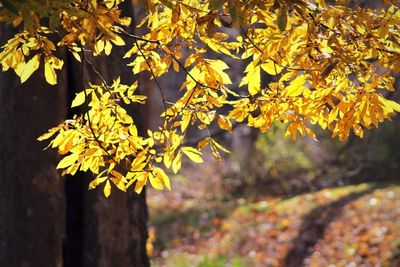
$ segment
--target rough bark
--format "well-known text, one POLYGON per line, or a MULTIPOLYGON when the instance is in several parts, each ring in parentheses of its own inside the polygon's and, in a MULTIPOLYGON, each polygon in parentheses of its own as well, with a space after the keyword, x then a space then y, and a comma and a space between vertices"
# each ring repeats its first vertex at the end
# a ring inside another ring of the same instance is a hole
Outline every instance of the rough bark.
MULTIPOLYGON (((65 76, 62 72, 59 77, 60 81, 58 86, 49 86, 45 82, 42 74, 36 73, 25 84, 20 85, 19 78, 10 70, 6 73, 0 73, 0 205, 0 266, 61 266, 62 258, 62 239, 64 234, 65 210, 63 188, 63 180, 55 169, 57 158, 56 152, 50 150, 42 151, 46 144, 36 141, 37 137, 64 119, 66 110, 65 97, 65 91, 62 86, 65 76)), ((1 30, 3 43, 13 32, 3 26, 1 30)), ((37 72, 44 72, 40 68, 37 72)))

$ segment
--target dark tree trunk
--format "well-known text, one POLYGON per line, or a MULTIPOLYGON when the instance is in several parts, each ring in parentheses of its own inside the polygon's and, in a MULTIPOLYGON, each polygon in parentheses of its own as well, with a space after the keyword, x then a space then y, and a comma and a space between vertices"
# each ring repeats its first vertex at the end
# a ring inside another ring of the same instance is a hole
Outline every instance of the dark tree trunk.
MULTIPOLYGON (((127 194, 113 188, 110 198, 105 198, 101 189, 89 191, 87 189, 91 176, 82 174, 77 176, 67 178, 67 198, 68 202, 67 227, 67 238, 64 251, 64 267, 95 266, 129 266, 136 267, 149 266, 149 260, 146 253, 147 229, 148 215, 144 189, 142 194, 138 195, 131 190, 127 194)), ((87 56, 92 61, 94 66, 106 81, 110 83, 120 75, 122 82, 128 84, 133 82, 133 76, 130 69, 125 66, 128 62, 121 59, 127 49, 114 46, 110 57, 92 58, 88 52, 87 56)), ((69 88, 75 88, 76 92, 82 89, 83 83, 80 70, 82 65, 69 56, 68 64, 69 76, 69 88)), ((103 83, 90 64, 85 64, 84 70, 85 84, 89 82, 99 84, 103 83)), ((132 108, 133 117, 138 126, 143 129, 148 117, 139 116, 140 112, 137 108, 132 108)), ((133 8, 130 1, 125 1, 123 9, 125 16, 132 16, 133 8)), ((70 91, 73 97, 75 91, 70 91)))
MULTIPOLYGON (((19 78, 11 71, 0 73, 0 266, 50 266, 61 266, 62 260, 62 241, 64 233, 65 219, 65 205, 63 190, 64 181, 55 168, 57 160, 57 156, 54 150, 42 151, 46 144, 37 141, 36 138, 64 119, 66 111, 64 79, 63 71, 59 76, 59 86, 48 86, 43 77, 43 69, 39 69, 25 84, 20 85, 19 78)), ((1 26, 2 45, 12 33, 11 30, 1 26)))
MULTIPOLYGON (((37 137, 66 118, 68 104, 76 92, 82 90, 81 64, 66 56, 65 65, 57 86, 51 87, 46 84, 41 70, 24 85, 19 85, 19 78, 11 71, 0 74, 0 262, 0 266, 63 266, 67 267, 92 266, 150 266, 146 251, 148 213, 145 198, 145 190, 139 195, 133 192, 124 193, 115 189, 107 200, 101 190, 87 191, 90 176, 81 174, 73 177, 61 177, 55 168, 58 158, 54 150, 42 151, 46 144, 35 141, 37 137)), ((124 51, 114 47, 112 56, 93 60, 95 65, 109 83, 119 75, 125 83, 132 82, 132 73, 121 59, 124 51)), ((87 63, 85 69, 86 82, 99 82, 99 79, 87 63)), ((140 116, 140 110, 134 109, 135 122, 147 127, 146 117, 140 116)), ((130 1, 126 1, 124 9, 128 16, 134 13, 130 1)), ((6 34, 2 27, 3 44, 12 33, 6 34)), ((75 112, 70 110, 69 115, 75 112)))

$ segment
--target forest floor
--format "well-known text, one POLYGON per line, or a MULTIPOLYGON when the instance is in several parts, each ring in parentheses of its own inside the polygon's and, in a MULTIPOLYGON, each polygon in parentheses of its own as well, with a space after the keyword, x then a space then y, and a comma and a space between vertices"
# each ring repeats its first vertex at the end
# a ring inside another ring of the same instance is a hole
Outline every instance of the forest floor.
POLYGON ((172 192, 149 191, 150 227, 150 236, 148 250, 152 255, 152 266, 181 267, 194 266, 198 267, 249 266, 394 266, 400 266, 400 185, 388 184, 362 184, 326 189, 316 192, 303 194, 284 199, 276 197, 262 196, 251 199, 242 198, 225 200, 217 192, 222 189, 216 184, 202 185, 193 178, 189 181, 183 177, 177 177, 172 192))

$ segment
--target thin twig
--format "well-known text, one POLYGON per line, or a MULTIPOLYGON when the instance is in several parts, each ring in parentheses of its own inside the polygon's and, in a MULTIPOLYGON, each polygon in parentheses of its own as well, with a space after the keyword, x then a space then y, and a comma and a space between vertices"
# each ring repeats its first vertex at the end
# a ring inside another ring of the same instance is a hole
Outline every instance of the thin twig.
MULTIPOLYGON (((113 162, 115 162, 118 166, 119 164, 109 152, 103 145, 96 134, 93 128, 89 113, 89 109, 88 111, 87 109, 86 114, 88 122, 89 128, 93 136, 93 137, 100 147, 107 155, 107 156, 111 158, 113 162)), ((84 61, 82 61, 81 68, 81 72, 83 89, 85 97, 85 102, 88 102, 88 95, 86 89, 85 90, 86 86, 84 72, 84 61)), ((82 48, 81 51, 82 58, 86 58, 84 54, 84 50, 82 48)))
POLYGON ((155 43, 153 44, 161 45, 160 41, 158 40, 147 39, 136 35, 134 34, 129 33, 122 28, 120 27, 114 26, 114 32, 118 33, 122 33, 128 37, 130 37, 136 40, 143 41, 149 43, 155 43))
POLYGON ((164 108, 165 114, 167 110, 167 105, 165 96, 162 88, 154 71, 148 59, 145 55, 138 43, 137 40, 138 39, 134 39, 135 44, 140 54, 144 59, 148 67, 159 90, 164 108))

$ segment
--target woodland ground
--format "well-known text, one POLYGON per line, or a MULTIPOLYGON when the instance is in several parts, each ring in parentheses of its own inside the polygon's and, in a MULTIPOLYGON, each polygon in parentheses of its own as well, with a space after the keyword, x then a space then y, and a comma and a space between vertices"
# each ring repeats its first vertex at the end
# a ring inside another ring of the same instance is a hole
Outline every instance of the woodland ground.
POLYGON ((249 198, 225 198, 222 193, 223 189, 216 175, 207 166, 203 166, 202 177, 196 177, 196 172, 189 171, 175 178, 172 192, 163 192, 149 191, 150 227, 150 242, 147 249, 152 252, 152 266, 182 267, 191 266, 204 267, 235 266, 371 266, 400 266, 400 184, 376 183, 362 184, 326 189, 316 192, 297 195, 286 199, 265 195, 249 198))

